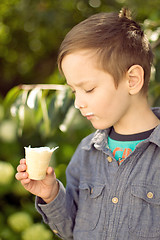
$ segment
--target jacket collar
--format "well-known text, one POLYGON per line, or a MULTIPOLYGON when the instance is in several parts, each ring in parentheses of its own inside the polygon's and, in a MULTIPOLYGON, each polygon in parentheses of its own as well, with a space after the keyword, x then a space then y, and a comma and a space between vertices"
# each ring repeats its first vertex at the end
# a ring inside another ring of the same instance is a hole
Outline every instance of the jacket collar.
MULTIPOLYGON (((103 150, 107 148, 109 148, 108 145, 108 136, 111 129, 112 128, 107 128, 109 129, 102 130, 98 130, 94 133, 92 138, 91 139, 88 143, 87 145, 83 146, 83 149, 88 150, 90 150, 93 145, 97 150, 103 150)), ((148 139, 148 141, 152 142, 159 146, 160 148, 160 124, 159 124, 152 133, 148 139)), ((154 107, 156 108, 152 108, 153 113, 160 119, 160 108, 158 107, 154 107)))
MULTIPOLYGON (((160 147, 160 124, 159 124, 152 133, 148 139, 148 141, 155 143, 156 145, 160 147)), ((153 113, 159 118, 160 121, 160 107, 155 107, 153 108, 152 109, 153 113)))
POLYGON ((93 134, 91 135, 93 136, 89 142, 84 146, 82 148, 86 150, 90 150, 92 146, 94 147, 98 150, 103 150, 110 147, 106 147, 108 146, 108 135, 111 129, 112 128, 107 128, 109 129, 102 130, 98 130, 93 134))

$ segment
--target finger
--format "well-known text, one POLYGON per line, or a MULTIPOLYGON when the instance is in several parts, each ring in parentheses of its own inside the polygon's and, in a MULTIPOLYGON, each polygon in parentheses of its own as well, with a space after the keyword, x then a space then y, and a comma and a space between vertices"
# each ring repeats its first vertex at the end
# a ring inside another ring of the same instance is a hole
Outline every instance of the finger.
POLYGON ((47 170, 47 175, 52 175, 54 173, 54 169, 52 167, 48 167, 47 170))
POLYGON ((50 184, 55 182, 56 180, 56 176, 53 168, 52 167, 48 167, 47 170, 46 174, 46 178, 43 180, 47 183, 45 184, 49 184, 50 186, 50 184))
POLYGON ((26 179, 21 180, 21 184, 24 185, 25 185, 31 182, 31 179, 28 178, 26 179))
POLYGON ((22 164, 17 166, 17 170, 18 172, 22 172, 26 171, 27 167, 26 164, 22 164))
POLYGON ((25 160, 24 158, 20 160, 20 164, 25 164, 26 162, 26 158, 25 160))
POLYGON ((28 178, 28 173, 25 172, 21 173, 22 172, 18 173, 20 172, 16 173, 15 178, 20 181, 24 179, 28 178))

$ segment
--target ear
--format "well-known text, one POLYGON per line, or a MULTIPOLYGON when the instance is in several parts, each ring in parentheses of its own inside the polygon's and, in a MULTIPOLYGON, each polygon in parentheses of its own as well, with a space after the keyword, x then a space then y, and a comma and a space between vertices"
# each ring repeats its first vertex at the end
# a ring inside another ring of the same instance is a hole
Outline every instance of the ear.
POLYGON ((134 95, 138 93, 139 93, 143 86, 144 82, 144 72, 143 68, 139 65, 132 65, 127 72, 128 74, 128 85, 129 93, 130 95, 134 95))

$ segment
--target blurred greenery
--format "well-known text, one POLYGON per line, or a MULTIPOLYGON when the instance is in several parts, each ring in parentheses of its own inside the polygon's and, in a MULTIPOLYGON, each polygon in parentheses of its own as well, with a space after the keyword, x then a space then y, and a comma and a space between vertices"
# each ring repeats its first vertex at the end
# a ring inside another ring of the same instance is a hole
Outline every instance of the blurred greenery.
POLYGON ((0 240, 30 240, 34 239, 45 240, 58 239, 47 226, 41 223, 41 216, 35 211, 34 202, 35 197, 28 193, 14 177, 19 160, 24 157, 24 146, 48 146, 50 147, 59 146, 59 148, 53 155, 51 164, 55 169, 58 178, 66 185, 65 170, 68 163, 78 144, 82 138, 93 131, 92 127, 80 115, 78 111, 73 108, 73 98, 71 93, 64 83, 65 82, 58 72, 56 64, 57 53, 59 46, 65 35, 74 25, 94 13, 105 11, 119 11, 122 6, 128 6, 133 12, 136 20, 141 23, 152 45, 155 57, 149 90, 149 101, 152 106, 160 106, 160 100, 160 0, 81 0, 0 0, 0 71, 1 75, 0 88, 0 210, 0 240))

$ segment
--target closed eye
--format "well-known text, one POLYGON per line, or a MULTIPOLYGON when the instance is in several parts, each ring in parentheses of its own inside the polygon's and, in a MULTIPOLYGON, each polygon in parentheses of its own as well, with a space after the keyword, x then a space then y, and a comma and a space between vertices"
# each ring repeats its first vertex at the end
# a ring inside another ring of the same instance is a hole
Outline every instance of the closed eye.
MULTIPOLYGON (((85 90, 84 89, 85 93, 89 93, 94 92, 92 91, 96 88, 91 88, 93 89, 85 90)), ((71 89, 73 94, 76 94, 76 91, 72 89, 71 89)))
POLYGON ((96 88, 91 88, 93 89, 85 90, 86 93, 90 93, 94 91, 93 90, 96 88))

